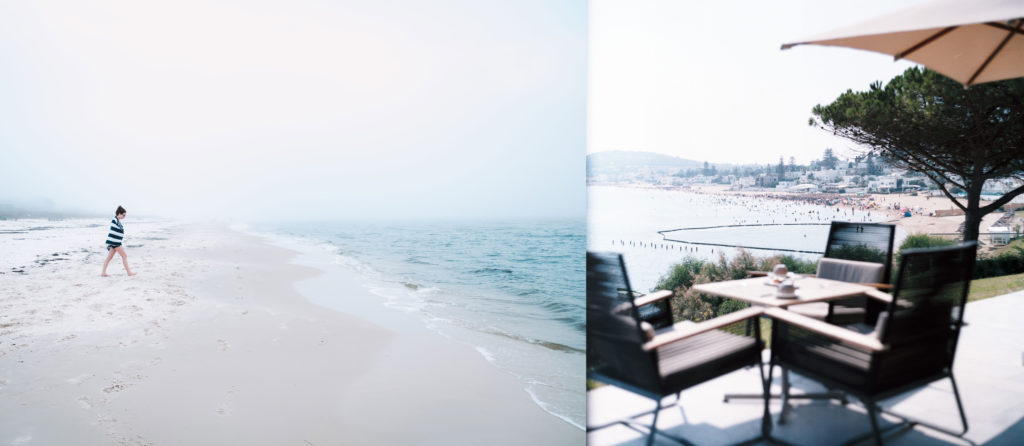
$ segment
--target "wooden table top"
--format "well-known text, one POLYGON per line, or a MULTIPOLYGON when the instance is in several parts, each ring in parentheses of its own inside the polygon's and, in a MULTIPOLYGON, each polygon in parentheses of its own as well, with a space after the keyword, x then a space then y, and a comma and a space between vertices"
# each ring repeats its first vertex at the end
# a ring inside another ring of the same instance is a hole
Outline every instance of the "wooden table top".
POLYGON ((775 296, 777 288, 768 277, 755 277, 751 278, 695 285, 693 289, 699 292, 747 302, 755 305, 784 308, 793 305, 816 302, 823 302, 861 295, 874 289, 864 285, 814 277, 804 277, 795 279, 794 283, 797 287, 796 294, 798 298, 779 298, 775 296))

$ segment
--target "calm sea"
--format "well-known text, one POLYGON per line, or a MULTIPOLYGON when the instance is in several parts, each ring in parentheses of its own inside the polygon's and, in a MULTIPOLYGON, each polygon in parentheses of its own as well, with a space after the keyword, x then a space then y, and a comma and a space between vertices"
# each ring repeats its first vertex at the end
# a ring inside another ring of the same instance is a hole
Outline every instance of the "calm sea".
POLYGON ((338 263, 349 265, 378 285, 369 290, 381 299, 378 303, 416 316, 429 328, 472 346, 494 365, 518 378, 539 407, 581 428, 585 422, 585 263, 584 259, 586 223, 582 221, 506 223, 338 223, 292 224, 252 228, 328 244, 338 263))
MULTIPOLYGON (((712 260, 724 252, 728 259, 738 251, 733 246, 764 248, 748 250, 757 256, 766 256, 774 253, 789 254, 805 258, 818 258, 820 254, 787 252, 782 250, 822 251, 827 238, 829 223, 834 220, 849 221, 875 221, 885 218, 880 212, 853 211, 832 206, 815 205, 789 201, 704 194, 690 192, 604 186, 588 186, 588 211, 587 250, 623 253, 633 289, 644 292, 651 291, 671 266, 689 256, 712 260), (703 228, 666 233, 668 238, 691 243, 668 241, 658 232, 682 228, 703 228)), ((898 229, 897 244, 902 235, 898 229)))

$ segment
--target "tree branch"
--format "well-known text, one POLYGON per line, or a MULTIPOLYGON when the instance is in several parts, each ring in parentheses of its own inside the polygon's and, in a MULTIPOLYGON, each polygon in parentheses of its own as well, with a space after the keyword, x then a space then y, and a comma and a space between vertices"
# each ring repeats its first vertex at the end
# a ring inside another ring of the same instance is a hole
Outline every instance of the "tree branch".
POLYGON ((1021 194, 1024 193, 1024 185, 1023 185, 1007 193, 998 199, 987 205, 981 208, 982 213, 986 214, 996 210, 1000 207, 1011 201, 1012 199, 1021 194))
POLYGON ((959 202, 959 200, 952 195, 946 188, 944 184, 937 180, 933 176, 926 172, 921 172, 925 175, 928 176, 949 199, 959 208, 965 212, 967 211, 967 207, 959 202))

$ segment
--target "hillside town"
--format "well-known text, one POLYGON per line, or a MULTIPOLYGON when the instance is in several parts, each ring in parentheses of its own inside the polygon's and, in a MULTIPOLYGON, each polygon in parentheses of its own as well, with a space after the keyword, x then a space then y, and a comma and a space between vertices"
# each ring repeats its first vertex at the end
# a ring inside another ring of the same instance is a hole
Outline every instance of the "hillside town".
MULTIPOLYGON (((670 164, 652 164, 599 165, 588 170, 588 184, 642 184, 665 187, 686 187, 704 185, 728 185, 730 190, 769 190, 802 193, 861 194, 920 193, 924 195, 943 195, 932 180, 922 174, 892 167, 879 158, 864 156, 848 159, 838 159, 827 149, 824 157, 807 165, 797 165, 791 157, 789 164, 781 162, 777 165, 748 166, 714 165, 704 162, 702 167, 683 168, 670 164)), ((1009 178, 986 182, 983 195, 1001 195, 1024 184, 1020 179, 1009 178)), ((955 193, 959 191, 951 185, 948 189, 955 193)))
MULTIPOLYGON (((879 158, 867 155, 841 160, 826 149, 823 157, 806 165, 798 165, 792 157, 787 164, 781 159, 776 165, 747 165, 713 164, 644 152, 607 152, 588 155, 588 185, 649 188, 787 200, 885 213, 888 220, 895 222, 908 233, 921 233, 957 239, 964 231, 964 212, 953 204, 930 178, 922 174, 894 167, 879 158)), ((981 224, 983 250, 1005 245, 1022 233, 1024 220, 1018 213, 1024 213, 1024 196, 1019 196, 1002 207, 1002 211, 986 215, 981 224)), ((1019 187, 1024 183, 1019 178, 986 181, 982 196, 983 204, 1019 187)), ((946 189, 961 198, 965 192, 948 183, 946 189)))

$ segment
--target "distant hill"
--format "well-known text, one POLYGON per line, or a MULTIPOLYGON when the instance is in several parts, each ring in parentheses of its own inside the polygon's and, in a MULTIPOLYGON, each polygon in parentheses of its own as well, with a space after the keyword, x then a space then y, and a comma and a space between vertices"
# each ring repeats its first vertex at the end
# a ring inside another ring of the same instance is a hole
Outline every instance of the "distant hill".
MULTIPOLYGON (((626 172, 649 171, 675 171, 704 167, 704 161, 696 161, 657 153, 634 151, 610 151, 591 154, 587 156, 587 168, 588 176, 593 176, 605 174, 617 174, 626 172)), ((713 164, 720 169, 724 164, 713 164)))

